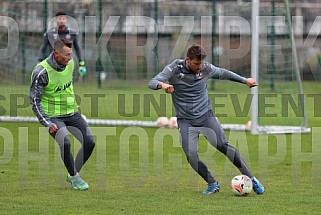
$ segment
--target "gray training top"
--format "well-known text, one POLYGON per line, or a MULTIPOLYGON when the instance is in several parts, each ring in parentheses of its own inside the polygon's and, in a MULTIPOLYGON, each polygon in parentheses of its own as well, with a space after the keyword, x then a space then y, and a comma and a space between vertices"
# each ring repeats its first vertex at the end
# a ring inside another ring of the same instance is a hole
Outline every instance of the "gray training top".
POLYGON ((149 88, 156 90, 159 83, 168 81, 169 84, 173 85, 174 91, 172 94, 172 101, 174 105, 176 112, 176 118, 194 119, 200 117, 212 109, 211 102, 208 95, 207 85, 208 79, 214 79, 229 80, 245 84, 247 79, 235 73, 225 69, 217 67, 207 62, 203 63, 200 73, 195 73, 188 68, 185 63, 185 59, 179 59, 174 61, 163 69, 164 70, 149 81, 149 88))

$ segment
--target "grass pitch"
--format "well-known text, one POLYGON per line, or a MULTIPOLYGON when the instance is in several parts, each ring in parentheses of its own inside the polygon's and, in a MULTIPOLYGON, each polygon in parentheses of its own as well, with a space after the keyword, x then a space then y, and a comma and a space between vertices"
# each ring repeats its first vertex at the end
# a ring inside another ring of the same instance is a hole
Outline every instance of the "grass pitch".
MULTIPOLYGON (((202 192, 206 187, 205 182, 189 167, 178 142, 178 131, 174 129, 96 126, 92 126, 97 144, 93 154, 82 170, 81 174, 91 187, 85 192, 73 191, 65 180, 67 174, 60 158, 58 146, 38 123, 1 123, 0 132, 0 214, 320 214, 321 191, 317 188, 321 185, 320 179, 321 145, 320 112, 317 99, 320 92, 319 83, 304 83, 304 87, 309 124, 312 129, 311 134, 293 135, 264 135, 254 136, 245 132, 226 132, 231 144, 237 147, 251 168, 255 176, 265 185, 266 193, 261 196, 252 193, 246 197, 235 197, 228 187, 233 176, 239 174, 238 170, 222 155, 209 145, 204 137, 200 137, 199 150, 200 156, 221 184, 221 192, 208 196, 203 196, 202 192)), ((173 112, 169 95, 165 95, 160 91, 147 90, 147 83, 139 84, 113 83, 100 89, 87 85, 75 85, 76 92, 81 100, 80 106, 81 112, 89 118, 156 120, 158 115, 163 114, 168 117, 172 116, 173 112), (157 101, 157 105, 149 105, 153 99, 157 101), (94 102, 95 97, 100 102, 94 102), (139 111, 133 111, 134 106, 139 111), (162 98, 163 104, 158 103, 162 98)), ((1 115, 33 116, 28 102, 28 86, 19 86, 12 88, 1 86, 1 115)), ((213 94, 238 94, 240 104, 249 92, 247 88, 236 83, 218 83, 213 94)), ((226 106, 215 111, 228 116, 218 117, 222 123, 246 123, 250 116, 237 117, 233 112, 232 102, 221 100, 226 106)), ((79 147, 79 143, 74 140, 73 147, 75 152, 79 147)))

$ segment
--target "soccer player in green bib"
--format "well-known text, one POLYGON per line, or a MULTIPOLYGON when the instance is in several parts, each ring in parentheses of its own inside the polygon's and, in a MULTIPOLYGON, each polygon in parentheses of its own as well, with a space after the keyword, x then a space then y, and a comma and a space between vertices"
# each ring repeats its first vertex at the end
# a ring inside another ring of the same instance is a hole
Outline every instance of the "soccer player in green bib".
POLYGON ((64 39, 54 42, 54 49, 48 58, 37 64, 32 73, 30 91, 30 100, 33 112, 35 113, 40 123, 46 127, 51 135, 59 145, 61 153, 61 157, 68 172, 67 181, 70 182, 74 190, 86 190, 90 187, 79 175, 80 170, 91 155, 95 145, 92 133, 86 121, 77 110, 78 110, 73 89, 73 78, 74 62, 72 58, 72 42, 64 39), (71 151, 71 145, 68 136, 69 131, 82 145, 74 161, 71 151))

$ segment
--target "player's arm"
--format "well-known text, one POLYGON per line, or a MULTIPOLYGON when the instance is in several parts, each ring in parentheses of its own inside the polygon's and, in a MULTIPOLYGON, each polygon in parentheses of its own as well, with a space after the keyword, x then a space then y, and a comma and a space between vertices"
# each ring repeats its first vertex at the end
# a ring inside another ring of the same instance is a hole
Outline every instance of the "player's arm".
POLYGON ((257 86, 258 86, 258 84, 255 79, 251 78, 247 78, 246 81, 246 85, 250 87, 251 88, 257 86))
POLYGON ((79 61, 79 62, 84 61, 82 54, 82 53, 79 42, 78 35, 75 35, 73 42, 73 46, 74 48, 79 61))
POLYGON ((80 76, 82 76, 86 75, 87 70, 85 64, 79 42, 78 35, 79 34, 75 35, 73 42, 73 46, 74 48, 79 61, 79 67, 78 71, 80 76))
POLYGON ((56 126, 51 120, 45 113, 41 104, 41 97, 43 93, 44 88, 48 83, 48 77, 45 69, 41 66, 38 66, 34 69, 32 77, 32 82, 30 88, 29 94, 30 102, 33 111, 42 125, 48 128, 51 133, 55 131, 55 126, 56 126))
POLYGON ((45 51, 48 45, 50 45, 48 38, 48 35, 49 34, 45 33, 42 40, 42 43, 39 49, 38 54, 38 62, 40 62, 45 59, 45 51))
POLYGON ((162 89, 167 93, 172 93, 174 90, 173 86, 169 84, 165 83, 172 77, 173 73, 173 66, 172 64, 165 67, 162 72, 161 72, 152 79, 149 82, 149 88, 155 90, 162 89))
POLYGON ((227 80, 228 80, 245 84, 250 87, 253 87, 258 85, 254 79, 252 78, 246 78, 239 75, 233 72, 226 69, 217 67, 211 64, 205 63, 208 65, 206 65, 210 71, 209 72, 209 77, 214 79, 227 80))
POLYGON ((173 85, 168 84, 163 82, 159 82, 157 86, 158 89, 163 89, 166 93, 170 93, 174 92, 174 89, 173 85))

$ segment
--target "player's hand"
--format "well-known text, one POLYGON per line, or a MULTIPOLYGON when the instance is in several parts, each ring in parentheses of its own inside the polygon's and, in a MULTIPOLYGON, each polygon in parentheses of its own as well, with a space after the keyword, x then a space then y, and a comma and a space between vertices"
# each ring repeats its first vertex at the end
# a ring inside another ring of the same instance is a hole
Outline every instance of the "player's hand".
POLYGON ((161 83, 161 87, 166 93, 170 93, 174 92, 174 88, 173 85, 168 84, 164 83, 161 83))
POLYGON ((79 64, 79 71, 78 71, 80 76, 82 76, 86 75, 86 71, 87 71, 85 66, 85 62, 84 61, 80 61, 79 64))
POLYGON ((251 88, 259 85, 257 83, 255 80, 256 79, 251 78, 247 78, 246 81, 246 85, 250 87, 251 88))
POLYGON ((57 125, 53 123, 49 128, 49 133, 54 135, 58 130, 58 129, 57 125))

